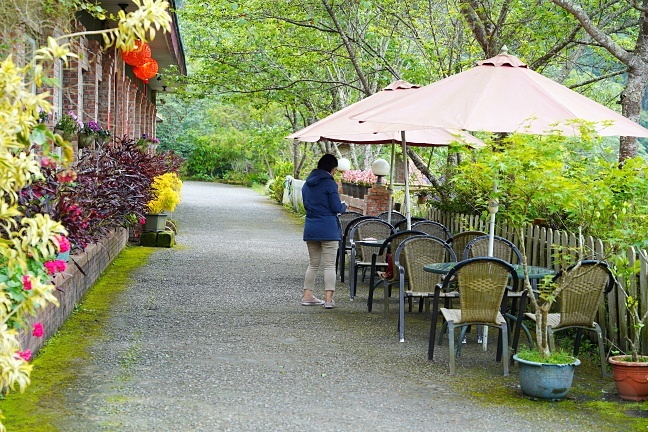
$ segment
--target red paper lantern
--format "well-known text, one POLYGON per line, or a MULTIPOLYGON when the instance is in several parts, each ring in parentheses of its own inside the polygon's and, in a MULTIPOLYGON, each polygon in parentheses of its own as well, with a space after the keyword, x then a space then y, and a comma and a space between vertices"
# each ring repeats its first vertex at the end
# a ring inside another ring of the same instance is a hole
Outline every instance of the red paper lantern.
POLYGON ((128 52, 122 52, 122 57, 125 62, 130 65, 136 67, 142 66, 146 61, 150 59, 151 55, 151 49, 149 45, 138 40, 135 42, 135 46, 133 50, 128 52))
POLYGON ((146 63, 141 66, 132 68, 135 76, 141 79, 146 83, 148 83, 148 80, 156 75, 158 71, 158 64, 153 58, 149 58, 146 63))

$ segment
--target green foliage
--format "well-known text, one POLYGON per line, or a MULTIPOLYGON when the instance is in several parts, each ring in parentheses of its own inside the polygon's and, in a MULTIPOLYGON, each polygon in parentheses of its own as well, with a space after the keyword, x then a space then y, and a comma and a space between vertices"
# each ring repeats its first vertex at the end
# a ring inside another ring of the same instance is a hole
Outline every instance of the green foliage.
POLYGON ((286 176, 291 175, 293 171, 293 167, 292 163, 287 162, 283 162, 275 166, 275 177, 270 181, 268 185, 269 194, 277 203, 282 203, 285 186, 285 182, 286 176))
POLYGON ((517 354, 519 358, 529 361, 541 363, 556 364, 570 364, 575 362, 575 357, 567 352, 565 351, 557 350, 548 356, 544 357, 536 350, 532 350, 524 348, 519 350, 517 354))

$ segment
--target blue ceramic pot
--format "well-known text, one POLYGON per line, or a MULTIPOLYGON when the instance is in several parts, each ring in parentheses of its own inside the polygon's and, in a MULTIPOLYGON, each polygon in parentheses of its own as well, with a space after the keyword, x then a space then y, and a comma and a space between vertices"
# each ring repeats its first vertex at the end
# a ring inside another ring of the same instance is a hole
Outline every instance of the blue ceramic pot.
POLYGON ((516 354, 513 358, 518 362, 520 385, 524 395, 533 399, 540 399, 554 401, 563 399, 569 391, 571 387, 576 366, 580 365, 580 361, 577 358, 572 364, 555 364, 539 363, 522 359, 516 354))

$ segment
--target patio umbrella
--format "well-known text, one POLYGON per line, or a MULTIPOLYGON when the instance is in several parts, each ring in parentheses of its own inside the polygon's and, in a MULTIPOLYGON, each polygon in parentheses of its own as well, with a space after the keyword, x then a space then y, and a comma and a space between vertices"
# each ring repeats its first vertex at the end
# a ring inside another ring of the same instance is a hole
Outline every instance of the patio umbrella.
MULTIPOLYGON (((485 143, 464 131, 442 128, 418 128, 405 134, 401 125, 390 123, 359 122, 350 119, 350 117, 387 102, 398 100, 407 94, 414 93, 422 87, 398 79, 381 91, 344 108, 315 123, 288 136, 287 138, 308 142, 314 142, 325 139, 332 141, 360 144, 392 144, 392 149, 390 185, 390 209, 394 162, 394 146, 396 141, 400 141, 403 147, 403 154, 406 155, 406 145, 423 146, 447 146, 453 142, 462 142, 474 148, 483 147, 485 143)), ((408 230, 411 225, 411 214, 409 198, 409 182, 407 170, 407 158, 405 155, 405 200, 406 216, 408 220, 408 230)))
MULTIPOLYGON (((647 129, 606 107, 569 89, 562 85, 531 70, 519 59, 504 50, 503 54, 478 62, 476 67, 428 85, 416 92, 372 108, 351 117, 355 120, 388 124, 396 124, 403 130, 417 130, 422 128, 441 127, 466 130, 505 133, 549 134, 558 131, 568 136, 580 135, 579 127, 584 121, 593 123, 594 130, 601 136, 625 136, 648 137, 647 129)), ((491 239, 494 234, 494 214, 491 210, 491 239)))

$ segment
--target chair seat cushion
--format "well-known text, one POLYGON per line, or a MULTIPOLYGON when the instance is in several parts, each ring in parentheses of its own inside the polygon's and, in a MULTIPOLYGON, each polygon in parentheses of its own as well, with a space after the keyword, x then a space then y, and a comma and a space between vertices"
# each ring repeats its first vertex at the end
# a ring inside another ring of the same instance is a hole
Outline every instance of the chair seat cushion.
MULTIPOLYGON (((462 324, 461 317, 461 309, 455 309, 441 308, 440 310, 445 320, 454 322, 456 324, 462 324)), ((501 325, 505 321, 504 318, 499 311, 496 318, 496 322, 491 323, 497 325, 501 325)))

